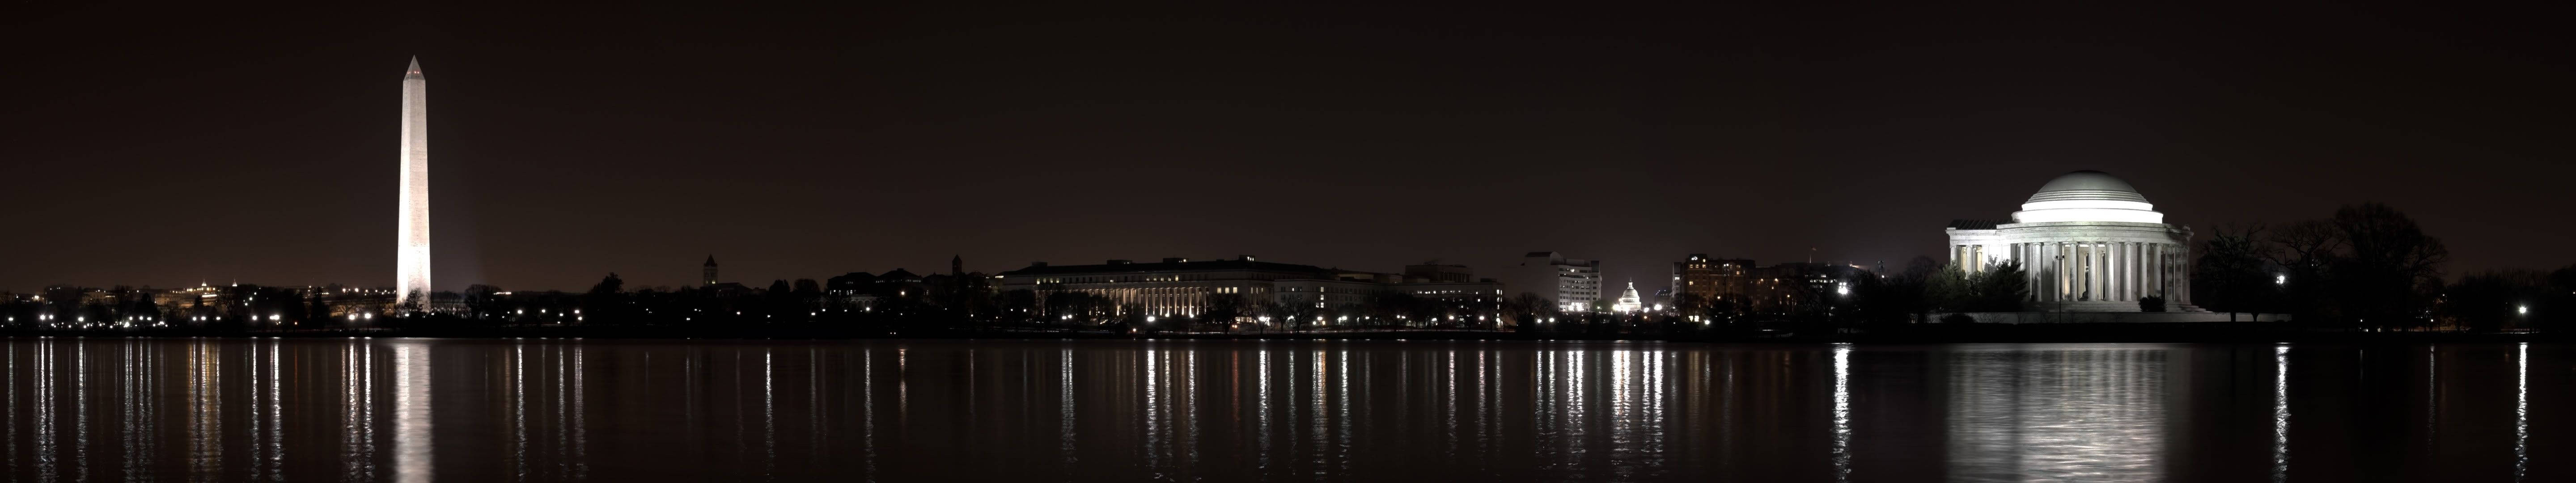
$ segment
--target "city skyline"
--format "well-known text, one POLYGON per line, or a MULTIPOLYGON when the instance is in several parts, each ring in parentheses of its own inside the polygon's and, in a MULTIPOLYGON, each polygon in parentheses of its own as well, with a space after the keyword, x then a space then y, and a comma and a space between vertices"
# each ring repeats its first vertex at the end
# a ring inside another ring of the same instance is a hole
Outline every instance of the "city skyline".
MULTIPOLYGON (((2114 23, 2100 38, 1969 53, 1980 38, 2061 35, 2070 25, 2002 24, 1981 35, 1907 30, 1812 44, 1778 26, 1738 33, 1762 49, 1701 51, 1726 69, 1659 65, 1651 59, 1724 43, 1656 25, 1544 24, 1514 11, 1385 27, 1318 28, 1292 21, 1323 12, 1221 11, 1138 20, 1103 14, 903 11, 883 29, 827 28, 828 21, 717 22, 656 39, 643 27, 697 21, 682 12, 610 12, 596 22, 540 28, 577 12, 544 11, 485 31, 437 10, 380 30, 327 22, 191 44, 184 53, 142 37, 36 53, 7 75, 24 109, 0 140, 22 165, 0 202, 42 216, 1 241, 0 290, 26 291, 50 284, 188 286, 200 282, 374 285, 396 260, 376 247, 386 221, 374 202, 396 187, 371 160, 398 139, 398 126, 382 122, 387 65, 416 53, 443 71, 438 265, 440 291, 481 283, 513 288, 577 290, 613 271, 641 286, 690 284, 703 255, 722 257, 733 280, 760 281, 938 266, 958 254, 977 272, 1120 258, 1255 256, 1374 271, 1435 259, 1498 272, 1534 249, 1602 261, 1604 278, 1658 280, 1680 256, 1899 263, 1941 253, 1940 224, 2006 206, 2054 173, 2093 168, 2123 175, 2189 226, 2312 219, 2339 205, 2376 200, 2407 210, 2456 250, 2450 274, 2556 265, 2551 248, 2576 228, 2528 221, 2576 167, 2551 162, 2564 92, 2539 88, 2570 76, 2529 59, 2457 65, 2442 54, 2535 47, 2511 31, 2440 40, 2398 25, 2316 22, 2277 28, 2380 36, 2360 45, 2300 43, 2282 31, 2213 25, 2215 36, 2121 49, 2139 27, 2114 23), (1011 51, 1016 41, 1111 26, 1131 29, 1069 39, 1060 49, 1108 48, 1102 67, 1011 51), (1945 68, 1874 62, 1871 52, 1926 48, 1945 68), (2432 52, 2364 62, 2347 56, 2391 42, 2432 52), (1934 93, 1898 104, 1869 93, 1894 86, 1934 93), (2180 58, 2186 69, 2126 67, 2142 58, 2180 58), (300 39, 338 35, 350 40, 321 47, 300 39), (179 66, 125 61, 164 56, 179 66), (1157 41, 1186 32, 1201 43, 1157 41)), ((12 38, 103 25, 115 11, 69 10, 12 22, 12 38)), ((180 37, 214 27, 147 17, 124 28, 180 37)), ((1878 13, 1861 26, 1905 26, 1899 13, 1878 13)), ((369 14, 321 11, 313 19, 369 14)))
POLYGON ((18 4, 0 7, 0 107, 0 365, 2 480, 683 481, 1981 481, 2576 481, 2576 370, 2576 265, 2562 186, 2576 177, 2576 74, 2558 13, 2498 6, 2091 3, 1253 4, 863 2, 828 4, 18 4))

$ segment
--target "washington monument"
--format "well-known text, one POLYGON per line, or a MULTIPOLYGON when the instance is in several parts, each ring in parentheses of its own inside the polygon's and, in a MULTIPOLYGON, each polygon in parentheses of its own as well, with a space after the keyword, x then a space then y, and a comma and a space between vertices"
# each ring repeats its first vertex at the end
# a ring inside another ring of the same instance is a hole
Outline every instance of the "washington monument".
POLYGON ((396 307, 410 308, 415 303, 424 308, 430 304, 429 296, 432 292, 430 263, 431 255, 429 219, 429 163, 427 143, 426 82, 415 55, 411 61, 403 82, 400 179, 397 266, 397 286, 396 307))

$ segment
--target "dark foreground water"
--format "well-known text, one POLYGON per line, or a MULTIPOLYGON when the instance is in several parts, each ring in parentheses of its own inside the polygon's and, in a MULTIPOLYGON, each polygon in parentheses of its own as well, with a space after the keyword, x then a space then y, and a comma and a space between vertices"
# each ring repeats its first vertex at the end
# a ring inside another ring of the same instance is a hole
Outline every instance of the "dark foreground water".
POLYGON ((2564 346, 2520 344, 2404 346, 2082 344, 2078 345, 1802 346, 1630 343, 1126 341, 760 341, 129 339, 15 339, 5 342, 5 470, 10 480, 817 480, 1346 480, 2129 481, 2576 480, 2575 363, 2564 346))

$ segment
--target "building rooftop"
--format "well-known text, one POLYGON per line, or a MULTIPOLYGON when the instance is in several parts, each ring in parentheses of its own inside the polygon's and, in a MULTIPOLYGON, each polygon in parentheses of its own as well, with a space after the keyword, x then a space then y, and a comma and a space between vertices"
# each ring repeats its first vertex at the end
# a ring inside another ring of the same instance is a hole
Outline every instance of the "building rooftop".
POLYGON ((2002 224, 2007 222, 1995 220, 1986 220, 1954 219, 1946 228, 1952 229, 1969 230, 1988 230, 1997 229, 1997 225, 2002 224))

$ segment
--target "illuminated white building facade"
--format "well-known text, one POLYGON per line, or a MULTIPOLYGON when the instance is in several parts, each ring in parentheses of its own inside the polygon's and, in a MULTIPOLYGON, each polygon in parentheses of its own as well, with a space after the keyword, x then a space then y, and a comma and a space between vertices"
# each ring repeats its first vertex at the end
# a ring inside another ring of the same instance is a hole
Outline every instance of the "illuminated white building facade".
POLYGON ((1504 281, 1518 290, 1551 300, 1561 310, 1569 312, 1589 312, 1595 310, 1592 305, 1601 299, 1602 284, 1599 261, 1569 258, 1557 252, 1528 252, 1521 263, 1507 272, 1504 281))
POLYGON ((2134 187, 2120 179, 2099 171, 2076 171, 2052 179, 2031 196, 2008 222, 1958 219, 1947 228, 1949 260, 1969 271, 1983 271, 2005 261, 2019 262, 2029 280, 2029 310, 2091 312, 2139 312, 2142 297, 2162 296, 2170 312, 2200 312, 2190 304, 2188 278, 2190 228, 2164 223, 2164 218, 2134 187))
POLYGON ((1635 287, 1634 282, 1630 280, 1622 293, 1613 304, 1612 311, 1619 313, 1635 313, 1645 309, 1642 300, 1635 287))
POLYGON ((429 203, 429 169, 427 147, 425 79, 415 57, 410 63, 403 82, 402 117, 398 195, 396 307, 417 303, 427 308, 432 293, 429 203))

